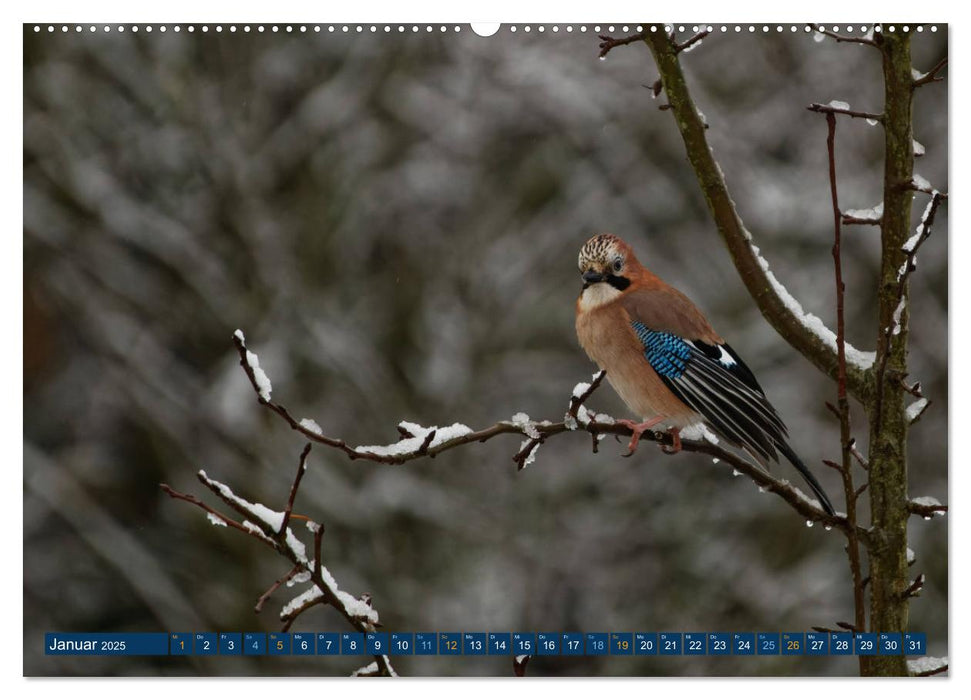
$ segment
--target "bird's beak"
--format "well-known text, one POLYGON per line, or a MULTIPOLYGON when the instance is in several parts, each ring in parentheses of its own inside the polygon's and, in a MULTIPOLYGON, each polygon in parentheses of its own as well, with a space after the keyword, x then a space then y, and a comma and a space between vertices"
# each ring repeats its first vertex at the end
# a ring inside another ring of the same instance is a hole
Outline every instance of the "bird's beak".
POLYGON ((582 278, 587 285, 592 284, 604 281, 604 274, 596 272, 592 270, 588 270, 582 274, 582 278))

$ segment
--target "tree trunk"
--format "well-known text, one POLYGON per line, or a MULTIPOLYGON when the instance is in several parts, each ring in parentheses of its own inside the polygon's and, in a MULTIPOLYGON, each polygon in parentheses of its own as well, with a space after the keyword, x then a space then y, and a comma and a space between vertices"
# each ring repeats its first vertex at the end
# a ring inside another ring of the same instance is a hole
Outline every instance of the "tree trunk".
MULTIPOLYGON (((886 340, 878 342, 874 398, 868 409, 870 422, 869 469, 869 489, 872 523, 869 557, 870 593, 870 631, 875 632, 905 632, 908 624, 908 600, 903 594, 909 584, 907 557, 908 484, 906 455, 908 424, 904 411, 905 392, 901 381, 907 372, 908 312, 906 305, 895 322, 894 315, 901 297, 899 274, 907 256, 901 249, 910 236, 913 166, 912 106, 913 88, 909 33, 875 33, 875 38, 882 53, 885 88, 884 128, 885 136, 884 207, 882 230, 882 255, 879 288, 878 336, 886 340), (899 333, 887 332, 897 322, 899 333)), ((906 659, 902 656, 870 656, 865 672, 869 675, 907 675, 906 659)), ((906 282, 902 299, 909 299, 906 282)))

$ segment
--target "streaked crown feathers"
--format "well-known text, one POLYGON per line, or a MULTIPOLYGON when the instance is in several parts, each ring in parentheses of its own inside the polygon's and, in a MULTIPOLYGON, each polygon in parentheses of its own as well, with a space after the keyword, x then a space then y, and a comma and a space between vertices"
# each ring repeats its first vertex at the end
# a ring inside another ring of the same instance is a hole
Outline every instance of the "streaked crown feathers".
POLYGON ((599 269, 607 268, 615 259, 620 258, 626 261, 631 255, 631 250, 627 243, 615 235, 609 234, 599 234, 589 239, 580 249, 578 260, 578 266, 581 272, 593 267, 599 269))

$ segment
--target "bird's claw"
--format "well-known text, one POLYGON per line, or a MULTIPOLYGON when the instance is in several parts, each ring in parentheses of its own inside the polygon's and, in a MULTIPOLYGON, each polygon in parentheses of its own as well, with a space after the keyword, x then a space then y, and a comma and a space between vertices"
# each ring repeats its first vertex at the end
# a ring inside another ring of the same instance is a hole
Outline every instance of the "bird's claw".
POLYGON ((628 458, 632 456, 636 451, 642 434, 662 420, 662 417, 658 417, 642 423, 638 423, 628 420, 618 420, 617 422, 632 430, 632 434, 631 439, 628 445, 628 452, 621 456, 628 458))
POLYGON ((673 455, 681 451, 682 447, 680 436, 680 428, 672 428, 668 431, 672 439, 672 445, 662 445, 661 449, 666 454, 673 455))

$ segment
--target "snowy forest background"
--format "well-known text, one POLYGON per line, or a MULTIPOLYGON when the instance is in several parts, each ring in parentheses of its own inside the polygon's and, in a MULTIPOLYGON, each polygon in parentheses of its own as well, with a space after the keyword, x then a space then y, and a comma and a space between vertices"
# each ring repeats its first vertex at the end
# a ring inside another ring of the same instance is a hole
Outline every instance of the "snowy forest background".
MULTIPOLYGON (((573 327, 577 248, 593 233, 608 231, 628 239, 646 265, 693 298, 750 366, 789 426, 793 444, 842 509, 838 476, 819 461, 839 457, 839 425, 824 405, 836 388, 773 332, 744 290, 710 220, 672 119, 646 89, 657 76, 647 47, 631 46, 600 60, 592 24, 586 32, 502 30, 488 40, 464 31, 276 33, 40 32, 24 27, 24 670, 25 674, 348 674, 368 658, 44 658, 40 648, 45 631, 278 631, 280 607, 303 588, 280 590, 257 616, 255 598, 290 567, 251 539, 211 525, 198 510, 161 494, 159 482, 200 494, 196 470, 232 485, 240 495, 282 510, 304 441, 257 404, 230 339, 239 327, 273 381, 275 399, 353 445, 394 442, 399 420, 480 428, 524 411, 535 419, 561 420, 573 386, 595 370, 577 345, 573 327)), ((520 441, 501 438, 402 466, 350 462, 340 453, 315 448, 295 510, 326 524, 323 561, 347 592, 370 592, 386 631, 803 631, 853 618, 843 537, 806 524, 781 501, 703 455, 665 456, 649 442, 630 460, 619 459, 625 444, 607 440, 596 455, 583 434, 550 440, 521 474, 511 460, 520 441)), ((681 59, 741 214, 776 275, 810 312, 835 326, 825 120, 804 108, 838 98, 861 110, 880 111, 883 99, 878 52, 774 29, 768 33, 715 33, 681 59)), ((947 497, 947 207, 942 207, 912 279, 911 368, 933 404, 910 434, 910 496, 947 497)), ((851 657, 535 657, 529 675, 856 675, 851 657)), ((929 655, 947 655, 947 519, 914 520, 909 539, 927 583, 911 607, 911 630, 927 632, 929 655)), ((865 351, 874 349, 878 228, 853 226, 843 233, 848 342, 865 351)), ((883 133, 862 120, 841 120, 836 143, 841 207, 873 207, 882 191, 883 133)), ((924 88, 915 101, 915 136, 927 149, 915 169, 942 191, 948 187, 946 82, 924 88)), ((401 657, 394 667, 407 675, 510 675, 508 658, 401 657)), ((913 37, 914 65, 926 71, 947 53, 946 27, 913 37)), ((293 631, 351 631, 329 607, 304 614, 293 631)), ((589 402, 596 410, 627 416, 619 399, 605 386, 589 402)), ((776 469, 803 487, 788 464, 776 469)))

